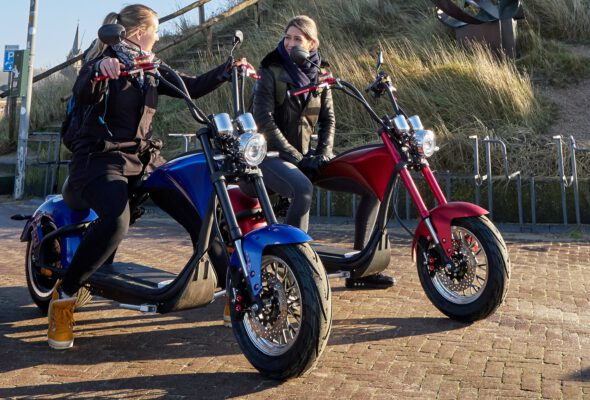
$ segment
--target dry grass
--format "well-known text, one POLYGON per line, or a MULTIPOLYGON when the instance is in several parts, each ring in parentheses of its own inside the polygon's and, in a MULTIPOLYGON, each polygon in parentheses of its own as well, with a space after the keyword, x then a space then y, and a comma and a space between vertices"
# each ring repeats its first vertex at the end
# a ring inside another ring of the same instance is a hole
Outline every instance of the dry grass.
MULTIPOLYGON (((441 143, 441 151, 434 161, 435 167, 465 172, 471 168, 471 149, 468 136, 476 134, 482 138, 486 135, 498 135, 521 147, 534 146, 535 139, 547 124, 547 113, 535 95, 529 76, 518 70, 512 61, 495 57, 485 47, 476 45, 467 50, 459 48, 439 31, 440 25, 428 12, 428 8, 420 8, 421 2, 407 2, 405 8, 414 10, 405 19, 405 23, 396 24, 398 29, 395 36, 377 35, 370 31, 368 43, 364 36, 346 35, 342 31, 361 22, 365 25, 386 26, 377 19, 389 17, 365 13, 359 3, 351 0, 334 0, 335 7, 326 7, 316 1, 308 1, 306 13, 317 16, 321 30, 322 52, 323 58, 329 61, 334 74, 363 90, 374 78, 375 54, 379 48, 383 49, 386 64, 385 68, 393 77, 401 104, 408 113, 420 115, 426 125, 435 129, 441 143), (421 20, 434 21, 436 25, 425 22, 431 40, 425 40, 419 35, 406 37, 401 33, 411 31, 421 20), (332 30, 326 30, 324 26, 331 26, 332 30)), ((361 144, 378 140, 374 123, 360 105, 334 90, 337 124, 336 148, 343 150, 361 144)), ((244 46, 240 52, 257 63, 266 53, 274 48, 289 17, 302 11, 298 9, 285 13, 283 19, 261 29, 241 23, 240 27, 246 33, 244 46)), ((181 111, 184 106, 165 100, 164 107, 167 111, 160 113, 157 123, 160 131, 170 131, 171 126, 180 126, 188 132, 197 128, 187 112, 181 111)), ((208 112, 230 111, 229 84, 215 95, 198 100, 198 104, 208 112)), ((198 59, 190 70, 203 70, 222 61, 224 56, 212 60, 198 59)), ((387 100, 383 98, 372 102, 380 115, 391 113, 387 100)), ((520 157, 523 166, 535 164, 520 157)), ((164 58, 174 60, 173 52, 164 58)))
MULTIPOLYGON (((315 18, 320 28, 322 56, 329 61, 334 74, 364 89, 374 78, 374 57, 380 47, 384 52, 387 71, 391 74, 397 87, 400 103, 409 114, 419 114, 426 125, 438 133, 442 151, 433 160, 435 167, 460 172, 468 172, 472 164, 471 148, 468 137, 475 134, 482 138, 487 135, 500 137, 509 142, 512 166, 526 174, 553 174, 555 167, 544 137, 551 115, 550 108, 535 94, 530 76, 553 83, 566 84, 571 76, 583 76, 588 70, 585 60, 570 53, 559 44, 544 37, 584 41, 588 36, 588 9, 581 8, 588 0, 546 0, 524 1, 530 23, 521 23, 522 58, 516 66, 511 60, 498 59, 481 45, 462 50, 456 46, 452 33, 436 20, 431 2, 427 0, 410 0, 402 2, 385 2, 382 10, 378 0, 302 0, 296 1, 274 0, 274 9, 283 11, 271 15, 261 29, 256 26, 250 13, 236 15, 214 29, 216 33, 241 29, 245 35, 245 43, 238 53, 248 57, 255 66, 266 53, 275 48, 287 20, 295 14, 308 14, 315 18), (559 32, 559 26, 567 26, 571 36, 559 32)), ((334 95, 337 117, 337 149, 342 150, 377 139, 375 125, 359 105, 335 91, 334 95)), ((59 121, 64 112, 59 98, 67 94, 72 84, 57 80, 42 88, 36 88, 33 124, 38 126, 59 121)), ((194 131, 199 127, 180 100, 162 98, 154 124, 155 129, 166 140, 165 133, 194 131)), ((224 86, 212 94, 196 102, 207 113, 232 112, 229 85, 224 86)), ((195 56, 190 64, 178 68, 188 73, 197 74, 225 61, 228 50, 222 50, 219 56, 195 56)), ((176 60, 186 59, 194 42, 204 42, 204 36, 197 36, 161 54, 162 58, 174 66, 176 60)), ((389 112, 385 98, 372 102, 381 116, 389 112)), ((179 24, 184 31, 189 28, 186 19, 179 24)))
POLYGON ((542 37, 553 39, 590 43, 590 0, 524 0, 523 2, 527 18, 535 27, 542 37))

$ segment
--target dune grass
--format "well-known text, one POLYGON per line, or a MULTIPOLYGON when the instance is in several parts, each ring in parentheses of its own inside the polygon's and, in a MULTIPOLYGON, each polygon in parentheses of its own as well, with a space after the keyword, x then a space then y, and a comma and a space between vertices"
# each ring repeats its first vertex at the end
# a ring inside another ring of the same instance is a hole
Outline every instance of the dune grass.
MULTIPOLYGON (((289 18, 298 14, 307 14, 315 18, 319 25, 322 57, 330 62, 333 73, 363 90, 374 78, 375 53, 382 48, 385 58, 385 70, 390 73, 397 88, 399 101, 408 114, 420 114, 425 125, 437 132, 442 151, 432 159, 435 167, 460 172, 470 172, 472 161, 469 135, 500 137, 509 142, 512 154, 519 154, 510 163, 517 169, 536 174, 554 173, 554 161, 547 157, 546 132, 552 116, 551 106, 534 91, 533 82, 564 85, 588 75, 589 69, 587 60, 571 52, 558 41, 563 40, 585 43, 589 37, 586 22, 588 18, 587 0, 524 0, 527 20, 520 23, 520 59, 516 61, 495 57, 485 46, 457 47, 453 32, 437 21, 430 0, 410 0, 402 2, 371 0, 274 0, 271 11, 262 27, 256 26, 251 11, 234 16, 214 28, 214 35, 240 29, 245 33, 245 43, 237 54, 245 56, 255 65, 275 47, 289 18), (566 34, 560 30, 564 26, 576 26, 566 34)), ((336 91, 334 95, 337 118, 336 150, 340 151, 378 139, 375 133, 375 125, 359 105, 336 91)), ((165 134, 175 132, 194 132, 198 127, 181 101, 162 97, 154 123, 156 133, 169 143, 169 154, 181 148, 181 142, 168 139, 165 134)), ((34 127, 46 126, 60 120, 64 110, 60 98, 69 92, 72 83, 57 79, 35 89, 32 123, 34 127)), ((224 62, 227 56, 227 47, 217 55, 190 55, 195 42, 204 42, 204 36, 198 35, 159 55, 168 63, 189 74, 198 74, 224 62), (176 60, 192 60, 179 65, 176 60)), ((226 85, 212 94, 196 102, 206 113, 231 112, 230 86, 226 85)), ((387 99, 370 100, 381 116, 390 113, 387 99)), ((188 28, 188 21, 182 21, 182 31, 188 28)))

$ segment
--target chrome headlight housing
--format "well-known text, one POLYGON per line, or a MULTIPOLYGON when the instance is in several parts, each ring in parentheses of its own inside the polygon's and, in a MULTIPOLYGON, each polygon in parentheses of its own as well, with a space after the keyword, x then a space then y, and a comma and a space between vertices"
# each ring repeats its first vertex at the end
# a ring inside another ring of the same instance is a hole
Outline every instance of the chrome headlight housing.
POLYGON ((234 128, 229 114, 225 113, 221 113, 213 116, 212 121, 215 127, 218 136, 223 137, 228 137, 234 135, 234 128))
POLYGON ((256 133, 258 130, 254 119, 251 113, 245 113, 238 116, 235 120, 236 125, 240 133, 256 133))
POLYGON ((246 132, 239 136, 239 151, 242 158, 249 166, 258 166, 265 158, 267 151, 266 141, 263 135, 255 132, 246 132))
POLYGON ((425 130, 421 129, 415 131, 414 137, 416 148, 418 152, 421 156, 428 157, 432 156, 438 149, 436 146, 436 140, 434 132, 430 130, 425 130))

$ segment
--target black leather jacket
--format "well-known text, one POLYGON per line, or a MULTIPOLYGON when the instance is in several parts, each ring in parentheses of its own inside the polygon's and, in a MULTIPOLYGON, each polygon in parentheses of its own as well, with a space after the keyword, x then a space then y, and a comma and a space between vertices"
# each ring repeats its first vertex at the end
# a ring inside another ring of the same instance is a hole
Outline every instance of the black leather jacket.
POLYGON ((303 95, 295 97, 287 97, 286 91, 282 102, 276 100, 275 79, 285 82, 287 90, 293 87, 294 83, 286 71, 282 68, 281 57, 276 49, 264 58, 258 71, 261 77, 254 88, 253 114, 259 130, 266 138, 269 151, 278 151, 281 158, 296 165, 310 149, 310 140, 317 124, 318 130, 318 143, 315 154, 331 156, 332 152, 335 128, 335 118, 331 90, 325 90, 318 96, 310 95, 306 102, 303 95), (272 69, 281 71, 276 77, 272 69))
MULTIPOLYGON (((91 80, 95 74, 95 63, 103 58, 98 58, 87 63, 83 66, 73 88, 73 94, 81 105, 89 106, 78 137, 72 142, 73 154, 70 166, 70 182, 76 187, 80 188, 98 176, 109 174, 128 176, 134 176, 151 170, 164 162, 158 151, 162 141, 152 139, 152 120, 157 108, 158 98, 160 94, 176 97, 179 95, 150 76, 145 76, 145 84, 141 85, 137 79, 124 77, 98 82, 91 80)), ((191 96, 195 98, 205 95, 218 87, 229 78, 226 65, 222 65, 197 77, 181 75, 191 96)), ((109 47, 103 56, 117 57, 109 47)), ((167 73, 161 71, 165 79, 174 83, 173 78, 167 73)))

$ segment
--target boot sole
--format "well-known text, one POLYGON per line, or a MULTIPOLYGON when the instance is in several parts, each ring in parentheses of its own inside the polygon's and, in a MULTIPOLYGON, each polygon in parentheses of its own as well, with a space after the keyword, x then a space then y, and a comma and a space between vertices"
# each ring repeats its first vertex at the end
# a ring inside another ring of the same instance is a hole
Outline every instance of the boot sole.
POLYGON ((73 344, 74 340, 68 341, 57 341, 50 339, 48 339, 48 343, 51 348, 59 350, 66 349, 73 347, 73 344))

